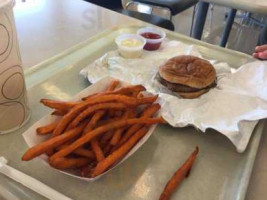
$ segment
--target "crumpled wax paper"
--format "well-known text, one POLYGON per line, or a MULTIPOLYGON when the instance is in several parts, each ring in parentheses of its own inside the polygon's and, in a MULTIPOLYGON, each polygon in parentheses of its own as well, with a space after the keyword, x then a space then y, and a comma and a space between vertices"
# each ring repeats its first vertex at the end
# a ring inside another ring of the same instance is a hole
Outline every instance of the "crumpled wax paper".
POLYGON ((196 99, 183 99, 170 91, 158 82, 156 78, 158 67, 170 58, 180 55, 192 55, 202 57, 196 47, 176 41, 165 41, 158 51, 145 51, 141 58, 135 59, 126 59, 120 56, 117 51, 112 51, 107 53, 90 65, 81 71, 81 74, 88 78, 89 81, 93 83, 106 76, 110 76, 115 77, 133 84, 143 84, 149 92, 158 94, 164 102, 161 113, 167 122, 174 127, 184 127, 190 125, 204 132, 209 128, 214 129, 226 136, 235 145, 238 152, 243 152, 246 148, 253 131, 259 119, 267 118, 267 62, 257 61, 243 65, 237 70, 233 69, 226 63, 218 62, 215 60, 208 60, 214 65, 217 75, 217 84, 216 88, 212 89, 207 93, 196 99))

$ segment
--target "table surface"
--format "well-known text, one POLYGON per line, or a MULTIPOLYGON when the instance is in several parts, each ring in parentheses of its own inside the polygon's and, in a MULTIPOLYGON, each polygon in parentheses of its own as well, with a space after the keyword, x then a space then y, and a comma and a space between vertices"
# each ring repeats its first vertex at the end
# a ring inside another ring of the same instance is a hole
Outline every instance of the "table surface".
POLYGON ((202 0, 202 1, 219 5, 227 7, 229 7, 242 10, 247 11, 254 13, 258 13, 267 14, 267 1, 265 0, 202 0))
MULTIPOLYGON (((45 60, 46 59, 57 54, 70 47, 110 27, 124 23, 131 24, 141 24, 141 22, 115 13, 107 10, 79 0, 59 0, 55 1, 51 0, 29 0, 25 3, 20 3, 18 2, 15 8, 15 16, 24 67, 30 67, 45 60)), ((265 156, 267 152, 267 137, 264 133, 262 139, 249 186, 246 200, 265 200, 267 195, 265 187, 267 183, 267 157, 265 156)))
POLYGON ((66 49, 87 39, 96 34, 114 26, 125 23, 134 25, 143 23, 141 21, 135 20, 126 16, 115 15, 113 11, 106 12, 108 11, 105 9, 88 3, 81 0, 28 0, 24 3, 18 0, 14 9, 17 30, 19 31, 18 36, 20 43, 20 47, 22 58, 24 68, 28 68, 61 52, 66 49))

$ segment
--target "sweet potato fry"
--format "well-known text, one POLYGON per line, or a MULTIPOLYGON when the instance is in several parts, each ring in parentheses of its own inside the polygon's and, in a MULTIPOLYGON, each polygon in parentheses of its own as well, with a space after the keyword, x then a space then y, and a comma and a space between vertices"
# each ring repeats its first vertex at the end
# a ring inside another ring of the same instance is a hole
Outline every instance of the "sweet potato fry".
POLYGON ((109 131, 102 136, 101 141, 106 142, 110 140, 113 136, 114 132, 114 130, 110 130, 112 131, 109 131))
POLYGON ((150 117, 157 113, 161 107, 160 104, 156 103, 157 104, 154 104, 147 106, 144 110, 141 115, 141 117, 150 117))
POLYGON ((112 146, 109 142, 103 149, 105 157, 106 155, 107 157, 110 153, 112 149, 112 146))
POLYGON ((38 135, 46 135, 52 133, 56 126, 57 126, 58 122, 54 122, 52 123, 42 127, 37 128, 36 131, 38 135))
POLYGON ((126 128, 127 127, 122 127, 124 128, 120 128, 115 131, 111 140, 110 139, 110 144, 114 146, 118 143, 121 137, 121 135, 126 128))
MULTIPOLYGON (((94 114, 94 115, 84 130, 83 135, 84 135, 89 132, 95 127, 97 122, 105 113, 105 112, 106 111, 102 110, 98 112, 94 114)), ((99 144, 97 139, 93 139, 90 143, 93 151, 98 162, 99 161, 100 161, 104 159, 104 154, 99 144)))
POLYGON ((100 146, 97 138, 94 138, 90 143, 93 151, 95 154, 97 161, 99 162, 105 158, 104 154, 100 146))
MULTIPOLYGON (((95 127, 97 123, 106 112, 107 111, 100 111, 95 114, 94 115, 86 127, 84 131, 85 132, 87 132, 91 130, 95 127)), ((111 82, 106 91, 112 91, 117 87, 120 82, 117 80, 115 80, 111 82)))
POLYGON ((116 117, 115 116, 115 114, 116 110, 108 110, 107 114, 109 119, 116 117))
POLYGON ((121 128, 120 128, 116 130, 115 131, 110 141, 110 144, 113 146, 115 146, 119 141, 121 137, 121 135, 126 128, 127 127, 123 127, 121 128))
POLYGON ((172 194, 185 177, 187 177, 192 167, 197 155, 199 151, 198 147, 197 146, 194 152, 193 152, 183 165, 179 168, 168 182, 165 187, 159 199, 160 200, 169 200, 172 194))
POLYGON ((114 129, 135 124, 144 124, 149 125, 157 123, 165 123, 164 119, 160 117, 158 118, 136 118, 124 120, 120 120, 97 128, 87 133, 83 136, 78 139, 70 145, 68 146, 70 147, 61 150, 54 154, 50 159, 54 159, 60 157, 65 157, 76 149, 89 142, 94 138, 99 136, 110 130, 114 130, 114 129))
POLYGON ((77 126, 82 120, 89 116, 93 113, 99 110, 108 109, 125 109, 128 107, 125 104, 121 103, 103 103, 101 104, 97 104, 89 107, 79 114, 70 124, 69 128, 73 128, 77 126))
POLYGON ((83 135, 93 129, 97 124, 97 123, 106 112, 105 110, 101 110, 101 111, 96 112, 91 119, 85 128, 83 132, 83 135))
MULTIPOLYGON (((99 162, 105 158, 104 155, 104 154, 100 146, 97 137, 90 142, 92 149, 95 154, 97 161, 99 162)), ((96 125, 96 124, 99 120, 99 119, 107 112, 103 110, 96 113, 95 113, 87 127, 86 126, 85 133, 91 131, 96 125)), ((107 89, 107 91, 112 91, 118 86, 119 82, 118 80, 113 80, 115 81, 112 81, 107 89)))
POLYGON ((109 102, 113 101, 123 103, 127 105, 130 105, 135 106, 141 104, 150 104, 154 102, 157 98, 157 96, 151 96, 147 97, 139 98, 130 97, 116 94, 112 95, 105 95, 97 97, 92 98, 85 102, 86 106, 99 103, 109 102))
POLYGON ((140 98, 137 98, 137 105, 144 104, 151 104, 155 102, 157 100, 158 96, 156 95, 157 96, 152 96, 140 98))
POLYGON ((58 158, 51 161, 50 160, 50 165, 57 169, 70 169, 75 168, 82 167, 90 163, 91 161, 90 159, 86 158, 58 158))
POLYGON ((116 110, 114 114, 114 117, 121 117, 123 113, 121 110, 116 110))
MULTIPOLYGON (((126 94, 138 92, 138 93, 142 91, 145 91, 146 90, 144 86, 140 85, 132 85, 134 86, 130 86, 122 87, 114 91, 115 92, 110 92, 110 94, 126 94)), ((109 94, 108 92, 107 94, 109 94)))
POLYGON ((91 170, 96 166, 97 162, 93 162, 95 161, 92 162, 87 165, 83 167, 82 166, 81 172, 81 176, 86 177, 88 177, 88 174, 90 174, 91 170))
POLYGON ((41 101, 40 102, 46 106, 51 108, 59 110, 64 110, 62 111, 68 110, 79 104, 81 102, 67 102, 55 100, 45 99, 41 99, 41 101))
POLYGON ((113 152, 102 161, 98 163, 96 167, 93 170, 91 176, 94 177, 99 175, 104 172, 110 167, 116 163, 134 146, 138 141, 140 139, 147 133, 148 129, 149 128, 145 127, 136 132, 124 145, 123 144, 120 148, 113 152))
POLYGON ((139 93, 137 96, 137 98, 143 98, 144 96, 144 94, 143 93, 139 93))
POLYGON ((115 149, 117 148, 127 141, 132 135, 134 133, 143 127, 145 126, 141 124, 136 124, 134 125, 133 125, 128 129, 119 142, 116 146, 115 149))
MULTIPOLYGON (((134 93, 138 93, 142 91, 145 91, 146 90, 144 86, 140 85, 135 85, 133 86, 129 86, 120 88, 114 91, 104 92, 96 94, 94 97, 96 96, 111 95, 132 95, 134 93)), ((88 96, 88 97, 82 99, 82 100, 86 100, 92 98, 92 96, 88 96)))
POLYGON ((98 96, 104 95, 108 92, 110 92, 114 90, 119 84, 120 82, 117 80, 115 80, 110 83, 110 84, 107 88, 105 92, 98 93, 92 94, 82 98, 83 102, 84 101, 90 98, 98 96))
POLYGON ((73 129, 68 131, 63 134, 50 139, 42 143, 40 143, 34 146, 27 150, 27 152, 23 155, 22 159, 23 161, 27 161, 32 159, 46 152, 47 151, 57 147, 58 146, 65 143, 66 142, 73 138, 77 135, 81 133, 85 125, 85 123, 73 129))
POLYGON ((114 80, 112 81, 111 82, 109 86, 108 86, 106 90, 107 92, 115 90, 115 88, 119 85, 120 81, 118 80, 114 80))
POLYGON ((91 151, 81 147, 77 149, 73 152, 77 155, 82 156, 87 158, 94 159, 95 157, 94 153, 91 151))
MULTIPOLYGON (((115 132, 110 142, 110 144, 114 146, 118 143, 120 139, 122 134, 127 127, 124 127, 120 128, 116 130, 115 131, 115 132)), ((130 109, 126 110, 122 118, 123 119, 129 119, 137 116, 135 115, 137 114, 133 109, 130 109)))
MULTIPOLYGON (((95 157, 94 153, 90 150, 86 149, 82 147, 79 148, 74 151, 73 150, 73 154, 84 157, 91 159, 94 159, 95 157)), ((60 150, 68 147, 68 145, 62 145, 58 147, 57 150, 60 150)))
POLYGON ((64 115, 68 112, 64 110, 56 110, 52 112, 51 115, 59 116, 63 116, 64 115))
POLYGON ((65 115, 63 117, 60 121, 58 125, 53 132, 52 137, 59 135, 63 132, 69 123, 82 111, 88 106, 94 104, 107 102, 114 101, 126 104, 126 105, 130 105, 149 104, 153 103, 157 98, 157 96, 147 97, 142 98, 138 99, 131 97, 124 96, 120 95, 102 95, 104 96, 99 96, 91 98, 77 105, 73 108, 65 115))
MULTIPOLYGON (((100 119, 106 112, 105 110, 102 110, 94 114, 92 118, 84 130, 83 134, 84 134, 90 131, 95 127, 97 123, 100 119)), ((98 162, 99 162, 105 158, 104 155, 104 154, 100 146, 97 137, 90 142, 93 151, 95 155, 98 162)), ((112 91, 118 86, 119 82, 118 80, 113 80, 115 81, 112 81, 107 89, 107 91, 112 91)))
POLYGON ((113 122, 117 121, 122 119, 122 117, 113 117, 115 118, 111 118, 103 120, 102 120, 98 122, 96 127, 99 127, 110 123, 113 122))
MULTIPOLYGON (((133 133, 134 133, 143 127, 143 125, 141 124, 136 124, 134 125, 133 125, 128 129, 119 142, 119 143, 116 148, 121 145, 129 139, 133 133)), ((151 117, 160 109, 160 105, 158 104, 153 104, 149 106, 142 112, 141 117, 151 117)))

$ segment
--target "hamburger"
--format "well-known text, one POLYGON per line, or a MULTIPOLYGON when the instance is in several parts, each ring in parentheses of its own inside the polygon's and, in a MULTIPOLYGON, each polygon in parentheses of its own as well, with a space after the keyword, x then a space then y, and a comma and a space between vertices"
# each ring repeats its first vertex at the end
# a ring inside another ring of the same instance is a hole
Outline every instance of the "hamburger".
POLYGON ((209 91, 209 89, 216 86, 216 72, 214 67, 207 61, 203 59, 193 56, 181 55, 183 56, 178 56, 170 59, 164 64, 159 68, 158 75, 159 82, 165 86, 170 90, 174 92, 178 93, 178 95, 184 98, 190 98, 188 99, 196 98, 209 91))

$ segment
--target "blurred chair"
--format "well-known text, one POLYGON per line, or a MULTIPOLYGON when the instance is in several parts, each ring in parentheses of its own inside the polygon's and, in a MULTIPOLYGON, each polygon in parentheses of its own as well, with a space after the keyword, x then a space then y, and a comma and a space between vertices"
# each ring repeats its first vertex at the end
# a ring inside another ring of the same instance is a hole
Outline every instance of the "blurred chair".
POLYGON ((169 13, 169 18, 171 21, 172 17, 189 8, 196 4, 199 1, 197 0, 130 0, 126 5, 126 10, 127 8, 128 10, 131 5, 135 5, 137 8, 139 5, 148 6, 150 7, 150 14, 153 14, 153 11, 156 10, 163 10, 163 12, 166 12, 166 9, 169 13))
POLYGON ((162 18, 162 17, 154 15, 142 13, 135 11, 127 10, 123 9, 121 0, 84 0, 86 1, 97 5, 103 7, 113 10, 128 16, 133 17, 138 19, 155 25, 163 28, 168 29, 173 31, 174 30, 174 26, 172 22, 170 20, 162 18))
POLYGON ((85 1, 95 4, 99 6, 104 7, 108 9, 114 10, 117 11, 115 10, 120 10, 124 7, 122 7, 122 3, 121 0, 85 0, 85 1))
POLYGON ((133 17, 146 22, 163 28, 173 31, 175 30, 175 28, 173 24, 170 20, 166 19, 163 18, 156 15, 142 13, 135 11, 125 10, 121 10, 121 13, 125 15, 133 17))

